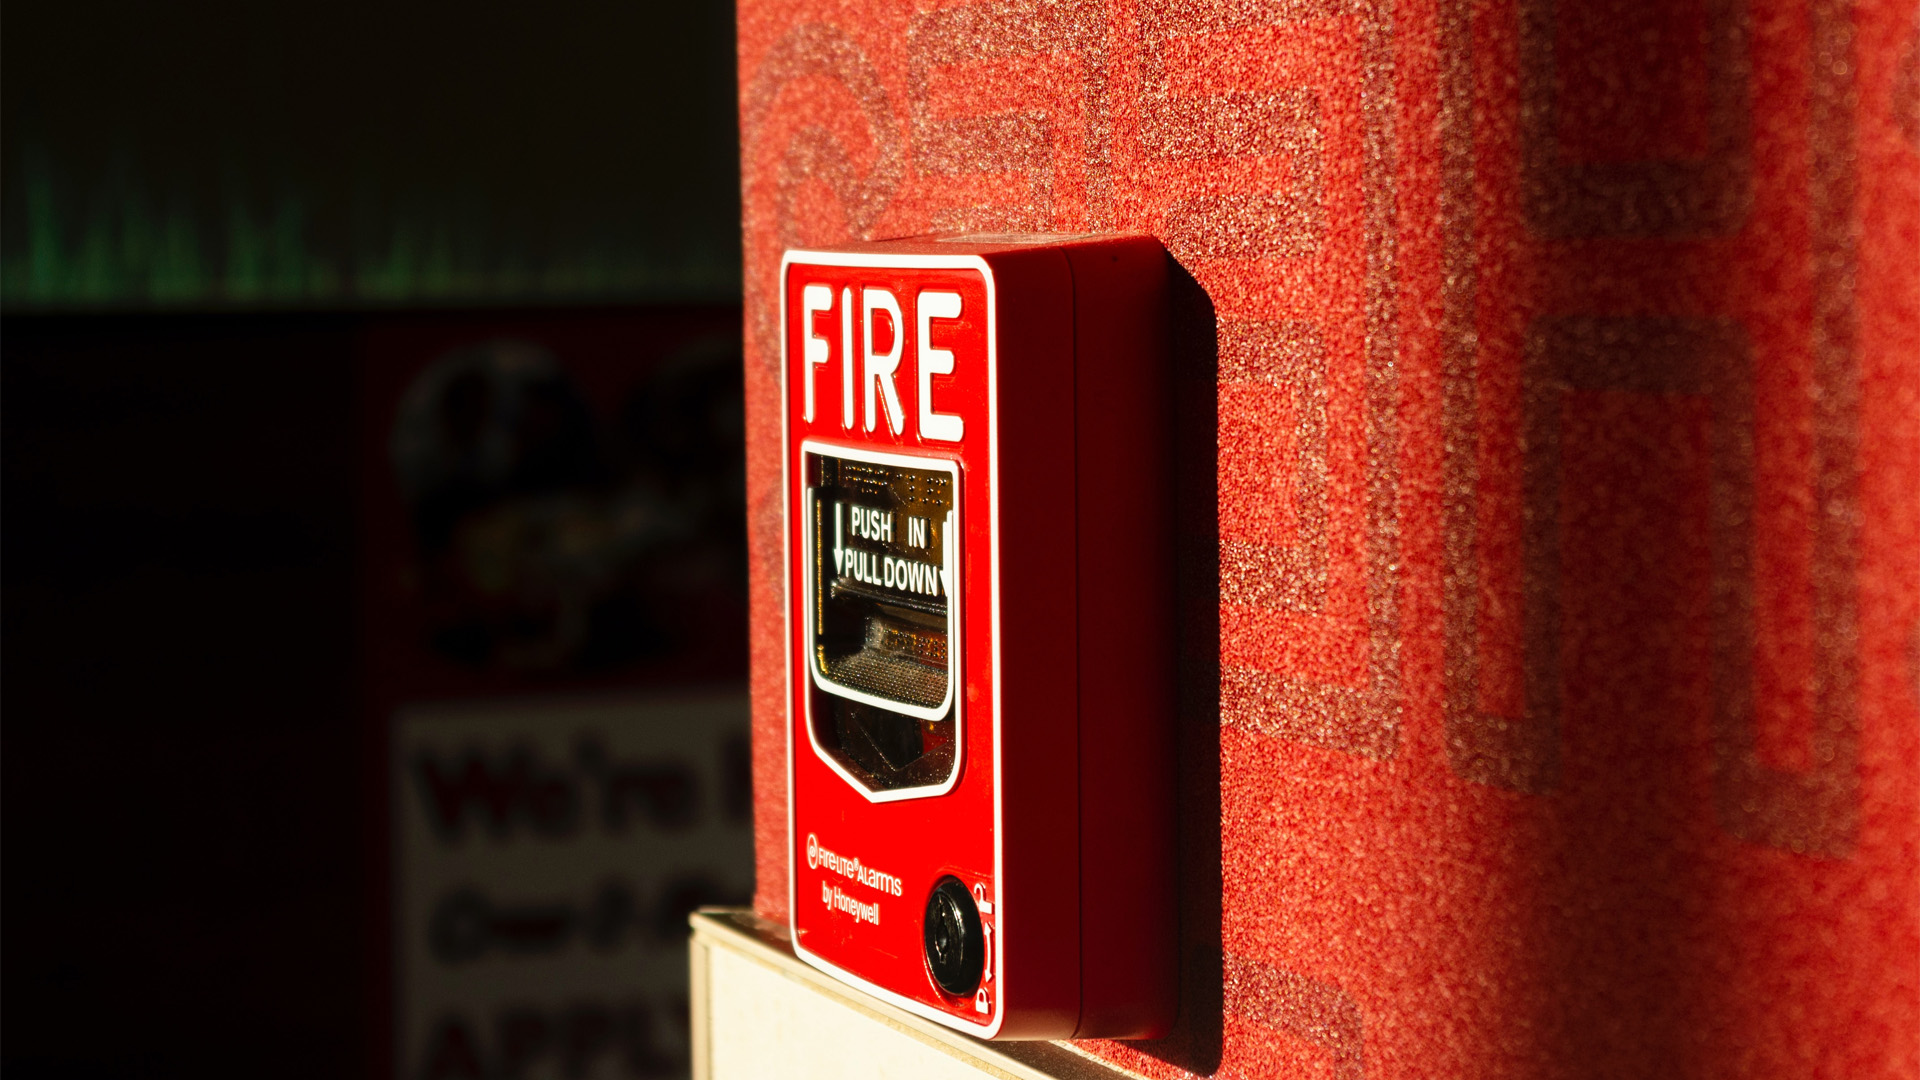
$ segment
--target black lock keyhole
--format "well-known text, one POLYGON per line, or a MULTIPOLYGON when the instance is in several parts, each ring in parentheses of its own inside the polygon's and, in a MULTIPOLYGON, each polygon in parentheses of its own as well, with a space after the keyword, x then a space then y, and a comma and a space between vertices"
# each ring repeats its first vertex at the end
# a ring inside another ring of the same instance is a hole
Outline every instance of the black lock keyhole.
POLYGON ((924 918, 923 934, 926 958, 934 979, 943 990, 955 996, 971 996, 981 983, 984 951, 983 933, 977 907, 967 889, 956 877, 946 877, 938 884, 929 899, 924 918))

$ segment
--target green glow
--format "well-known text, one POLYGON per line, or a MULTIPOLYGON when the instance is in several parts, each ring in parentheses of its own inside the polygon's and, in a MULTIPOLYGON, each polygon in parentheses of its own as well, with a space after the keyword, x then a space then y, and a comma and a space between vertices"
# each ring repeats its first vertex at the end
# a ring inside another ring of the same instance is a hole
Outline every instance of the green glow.
POLYGON ((424 199, 352 222, 355 227, 325 229, 318 223, 310 200, 292 192, 261 203, 228 197, 222 210, 207 216, 185 199, 161 204, 137 184, 104 184, 84 208, 58 181, 44 154, 30 151, 9 164, 6 227, 0 234, 0 304, 13 311, 83 308, 212 307, 297 307, 599 301, 718 300, 737 299, 740 281, 736 247, 662 243, 635 229, 609 230, 607 237, 550 243, 537 260, 522 253, 527 247, 488 236, 490 221, 470 198, 424 199))

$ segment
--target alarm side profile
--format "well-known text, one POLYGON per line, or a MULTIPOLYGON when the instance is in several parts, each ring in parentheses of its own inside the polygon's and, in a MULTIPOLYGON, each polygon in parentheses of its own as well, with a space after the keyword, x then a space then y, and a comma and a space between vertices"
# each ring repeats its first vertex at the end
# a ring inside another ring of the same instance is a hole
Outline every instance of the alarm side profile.
POLYGON ((930 1020, 985 1039, 1142 1038, 1166 1031, 1174 1009, 1171 468, 1165 255, 1156 242, 1142 238, 1000 236, 893 241, 787 254, 780 270, 788 640, 789 915, 796 955, 841 981, 930 1020))

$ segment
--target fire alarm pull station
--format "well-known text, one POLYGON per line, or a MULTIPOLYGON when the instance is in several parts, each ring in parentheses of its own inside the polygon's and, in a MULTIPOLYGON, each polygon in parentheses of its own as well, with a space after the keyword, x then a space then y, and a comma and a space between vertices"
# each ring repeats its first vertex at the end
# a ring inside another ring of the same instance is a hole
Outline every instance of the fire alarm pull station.
POLYGON ((810 964, 910 1012, 978 1036, 1003 1038, 1148 1037, 1167 1031, 1174 1011, 1172 534, 1167 254, 1148 237, 994 235, 888 242, 786 254, 781 269, 789 711, 790 912, 795 951, 810 964))

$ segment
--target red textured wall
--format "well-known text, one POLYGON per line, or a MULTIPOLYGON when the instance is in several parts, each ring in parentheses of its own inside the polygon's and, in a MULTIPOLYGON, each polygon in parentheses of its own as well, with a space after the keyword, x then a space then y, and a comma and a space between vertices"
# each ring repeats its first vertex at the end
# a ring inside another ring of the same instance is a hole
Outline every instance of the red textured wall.
POLYGON ((1149 1075, 1389 1077, 1912 1077, 1920 1075, 1920 44, 1914 0, 1314 0, 931 4, 740 0, 760 911, 785 919, 776 272, 782 247, 955 229, 1122 230, 1158 235, 1188 276, 1179 299, 1182 660, 1183 1020, 1166 1042, 1089 1048, 1149 1075))

